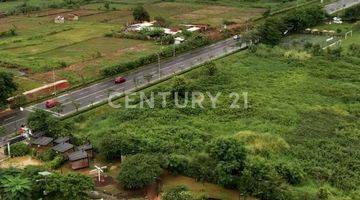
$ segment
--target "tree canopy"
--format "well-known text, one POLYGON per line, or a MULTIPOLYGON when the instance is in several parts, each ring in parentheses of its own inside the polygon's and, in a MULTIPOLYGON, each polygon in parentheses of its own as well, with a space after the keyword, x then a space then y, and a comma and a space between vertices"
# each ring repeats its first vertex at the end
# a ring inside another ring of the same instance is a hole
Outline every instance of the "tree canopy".
POLYGON ((122 163, 118 179, 124 186, 124 187, 129 189, 142 188, 155 182, 158 177, 162 174, 163 170, 162 170, 160 161, 158 156, 145 154, 139 154, 127 157, 122 163))
POLYGON ((16 83, 15 83, 11 74, 9 73, 4 72, 0 72, 0 108, 5 106, 6 104, 7 106, 7 99, 16 91, 17 87, 16 83))
POLYGON ((150 21, 150 16, 148 12, 147 12, 143 6, 138 6, 134 8, 133 12, 133 16, 135 21, 150 21))

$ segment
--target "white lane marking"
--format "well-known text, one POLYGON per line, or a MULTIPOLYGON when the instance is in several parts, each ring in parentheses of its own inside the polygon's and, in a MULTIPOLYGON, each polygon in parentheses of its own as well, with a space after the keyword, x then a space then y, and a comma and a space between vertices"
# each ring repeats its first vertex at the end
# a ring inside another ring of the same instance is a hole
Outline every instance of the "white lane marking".
POLYGON ((5 126, 7 126, 11 124, 16 123, 20 121, 27 120, 25 118, 21 118, 21 119, 11 122, 10 122, 6 124, 1 125, 4 127, 5 126))
POLYGON ((15 118, 15 116, 13 116, 11 117, 4 120, 4 121, 8 121, 15 118))

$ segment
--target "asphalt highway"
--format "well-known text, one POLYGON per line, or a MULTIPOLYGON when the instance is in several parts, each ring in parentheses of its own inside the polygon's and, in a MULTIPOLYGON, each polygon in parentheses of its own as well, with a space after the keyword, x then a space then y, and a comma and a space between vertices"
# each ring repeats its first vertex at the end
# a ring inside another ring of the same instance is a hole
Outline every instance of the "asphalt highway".
POLYGON ((332 14, 336 12, 353 6, 360 3, 360 0, 342 0, 335 2, 325 6, 325 9, 328 14, 332 14))
POLYGON ((64 117, 74 113, 75 112, 85 109, 108 100, 109 95, 115 93, 120 94, 126 92, 131 92, 137 88, 158 80, 167 78, 181 72, 181 71, 190 69, 202 63, 228 54, 246 47, 246 43, 239 44, 239 42, 231 38, 220 42, 179 55, 165 61, 160 61, 160 65, 157 63, 142 67, 123 76, 127 81, 121 84, 115 84, 113 79, 107 79, 101 82, 69 92, 55 98, 62 104, 62 110, 46 109, 45 105, 45 101, 25 108, 23 111, 17 111, 10 115, 0 118, 0 126, 4 127, 8 133, 16 132, 22 124, 26 124, 26 120, 30 113, 35 111, 37 109, 42 109, 52 113, 55 117, 64 117))

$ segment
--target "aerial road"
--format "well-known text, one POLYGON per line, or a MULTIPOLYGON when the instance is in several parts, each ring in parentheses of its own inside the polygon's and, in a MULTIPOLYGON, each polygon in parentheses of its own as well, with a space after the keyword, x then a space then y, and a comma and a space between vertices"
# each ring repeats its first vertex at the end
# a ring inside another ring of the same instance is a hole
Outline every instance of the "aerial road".
POLYGON ((42 109, 52 113, 55 117, 64 117, 97 104, 107 102, 110 93, 119 93, 130 92, 139 87, 143 86, 152 82, 167 78, 181 72, 181 71, 190 69, 202 63, 228 54, 247 47, 246 43, 238 44, 238 41, 232 38, 185 53, 158 63, 151 64, 130 72, 126 75, 123 76, 127 81, 121 84, 115 84, 113 78, 78 89, 54 98, 61 104, 62 109, 56 112, 52 109, 47 109, 45 105, 45 101, 25 108, 21 111, 19 110, 10 115, 5 116, 0 118, 0 126, 4 127, 7 133, 14 133, 21 125, 26 123, 26 120, 30 113, 35 111, 37 109, 42 109))
POLYGON ((335 2, 327 5, 326 4, 325 9, 328 14, 332 14, 339 11, 353 6, 360 3, 360 0, 342 0, 335 2))

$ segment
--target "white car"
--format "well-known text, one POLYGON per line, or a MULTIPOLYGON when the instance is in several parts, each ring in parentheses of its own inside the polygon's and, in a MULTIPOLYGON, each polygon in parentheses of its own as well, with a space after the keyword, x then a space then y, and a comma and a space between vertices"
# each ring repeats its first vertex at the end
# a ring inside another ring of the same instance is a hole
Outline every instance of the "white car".
POLYGON ((235 40, 240 40, 240 35, 234 35, 233 38, 235 40))

